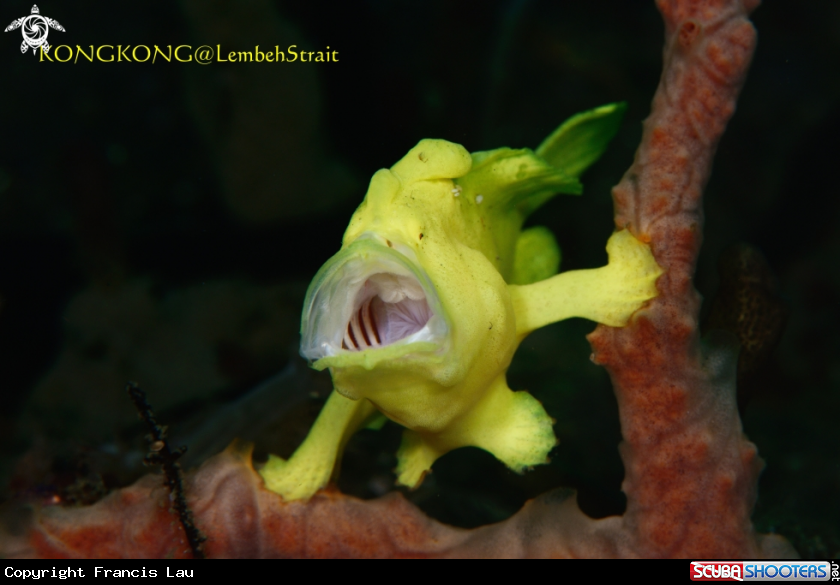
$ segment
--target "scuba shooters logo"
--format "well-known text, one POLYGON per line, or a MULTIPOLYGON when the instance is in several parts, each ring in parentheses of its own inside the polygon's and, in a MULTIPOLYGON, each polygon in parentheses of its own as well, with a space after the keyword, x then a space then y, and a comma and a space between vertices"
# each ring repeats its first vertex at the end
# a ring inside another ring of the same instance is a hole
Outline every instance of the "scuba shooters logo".
POLYGON ((20 48, 22 53, 26 52, 28 48, 32 48, 34 55, 40 46, 45 53, 49 52, 50 46, 47 41, 48 33, 50 28, 62 32, 66 31, 57 21, 41 15, 37 5, 33 5, 30 15, 17 19, 7 26, 4 32, 8 32, 20 28, 23 36, 23 41, 20 48))
POLYGON ((690 580, 695 581, 782 581, 792 582, 836 580, 837 563, 825 561, 802 561, 792 560, 790 561, 692 561, 690 569, 690 580))

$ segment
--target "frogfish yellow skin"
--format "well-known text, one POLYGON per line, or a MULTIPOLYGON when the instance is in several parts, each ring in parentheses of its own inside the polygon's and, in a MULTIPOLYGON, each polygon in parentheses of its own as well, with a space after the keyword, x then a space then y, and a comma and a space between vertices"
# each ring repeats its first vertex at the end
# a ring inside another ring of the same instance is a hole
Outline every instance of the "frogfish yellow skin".
POLYGON ((618 128, 625 104, 613 104, 576 115, 558 128, 537 150, 504 148, 471 154, 461 146, 444 140, 424 139, 391 168, 375 172, 365 198, 349 222, 341 250, 322 267, 308 289, 302 320, 301 352, 317 370, 330 369, 335 388, 304 442, 287 461, 272 455, 260 472, 268 488, 289 500, 307 499, 330 481, 349 436, 383 415, 406 428, 398 455, 398 483, 415 488, 438 457, 457 447, 471 446, 485 449, 518 473, 545 461, 556 441, 550 416, 530 393, 508 389, 505 373, 520 342, 533 330, 568 317, 582 317, 616 327, 625 325, 632 314, 656 294, 655 282, 661 272, 648 247, 625 230, 614 233, 607 243, 608 266, 557 274, 560 252, 550 232, 543 228, 521 229, 526 217, 556 193, 581 194, 578 176, 598 158, 618 128))

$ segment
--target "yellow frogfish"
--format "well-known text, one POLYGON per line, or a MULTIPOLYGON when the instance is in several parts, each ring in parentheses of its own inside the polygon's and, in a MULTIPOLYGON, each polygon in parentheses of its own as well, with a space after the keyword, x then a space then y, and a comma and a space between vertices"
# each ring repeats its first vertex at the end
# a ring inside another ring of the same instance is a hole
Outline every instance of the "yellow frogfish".
POLYGON ((406 428, 398 452, 397 483, 416 488, 437 458, 458 447, 473 446, 488 451, 517 473, 547 461, 548 453, 557 443, 550 418, 539 401, 525 391, 511 391, 505 373, 521 340, 535 329, 569 317, 582 317, 614 327, 622 327, 645 302, 657 295, 655 282, 661 272, 648 247, 625 230, 615 232, 607 242, 608 266, 558 273, 560 251, 550 231, 540 227, 522 230, 524 219, 555 194, 581 194, 580 174, 599 157, 617 130, 626 105, 620 102, 580 113, 567 120, 535 150, 503 148, 470 154, 463 146, 440 139, 423 139, 391 168, 376 172, 344 235, 342 249, 319 270, 306 293, 301 328, 301 353, 318 370, 329 368, 335 388, 303 443, 287 461, 273 455, 260 471, 267 487, 287 500, 307 499, 329 482, 350 436, 382 415, 406 428))

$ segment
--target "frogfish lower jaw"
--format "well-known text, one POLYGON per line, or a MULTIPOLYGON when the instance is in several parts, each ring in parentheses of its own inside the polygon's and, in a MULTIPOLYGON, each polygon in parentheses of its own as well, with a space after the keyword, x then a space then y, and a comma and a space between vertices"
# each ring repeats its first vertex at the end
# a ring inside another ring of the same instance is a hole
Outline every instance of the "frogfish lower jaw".
POLYGON ((422 351, 445 345, 449 330, 436 290, 416 260, 371 238, 358 240, 328 261, 315 278, 307 293, 302 324, 301 354, 312 362, 341 355, 341 360, 327 360, 327 366, 355 364, 354 354, 361 360, 361 354, 390 349, 387 357, 393 357, 394 346, 423 345, 415 348, 422 351))

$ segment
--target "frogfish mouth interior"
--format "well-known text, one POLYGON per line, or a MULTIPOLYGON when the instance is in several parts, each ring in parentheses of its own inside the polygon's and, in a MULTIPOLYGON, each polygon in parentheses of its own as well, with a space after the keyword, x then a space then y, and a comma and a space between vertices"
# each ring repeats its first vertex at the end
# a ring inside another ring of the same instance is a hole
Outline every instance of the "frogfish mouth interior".
POLYGON ((371 276, 357 293, 354 304, 359 310, 355 310, 345 330, 342 348, 350 350, 361 350, 389 345, 393 342, 408 338, 424 329, 432 314, 422 288, 410 278, 386 273, 380 273, 371 276))
POLYGON ((374 236, 361 238, 328 261, 315 277, 305 300, 302 324, 301 355, 313 362, 333 356, 397 345, 404 346, 419 342, 430 342, 440 349, 446 346, 448 328, 437 292, 410 249, 396 250, 390 239, 387 243, 374 236))

